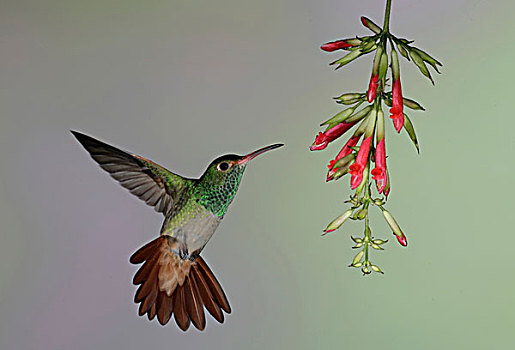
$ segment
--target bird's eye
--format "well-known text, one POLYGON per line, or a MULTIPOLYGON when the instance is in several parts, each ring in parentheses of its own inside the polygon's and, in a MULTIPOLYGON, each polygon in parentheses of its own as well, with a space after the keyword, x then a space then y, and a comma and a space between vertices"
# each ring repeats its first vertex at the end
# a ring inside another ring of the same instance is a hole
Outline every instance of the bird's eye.
POLYGON ((220 162, 222 163, 218 164, 218 170, 223 171, 227 171, 230 167, 229 163, 225 162, 220 162))

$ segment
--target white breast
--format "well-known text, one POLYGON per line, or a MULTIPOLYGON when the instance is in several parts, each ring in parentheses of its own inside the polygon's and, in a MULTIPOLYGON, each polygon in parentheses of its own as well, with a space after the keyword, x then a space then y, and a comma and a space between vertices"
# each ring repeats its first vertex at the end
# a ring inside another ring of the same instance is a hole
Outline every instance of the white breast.
POLYGON ((174 228, 171 235, 177 239, 181 243, 185 245, 189 254, 195 252, 199 253, 204 247, 214 233, 221 220, 219 217, 208 211, 204 210, 198 210, 194 215, 193 219, 187 221, 179 227, 174 228))

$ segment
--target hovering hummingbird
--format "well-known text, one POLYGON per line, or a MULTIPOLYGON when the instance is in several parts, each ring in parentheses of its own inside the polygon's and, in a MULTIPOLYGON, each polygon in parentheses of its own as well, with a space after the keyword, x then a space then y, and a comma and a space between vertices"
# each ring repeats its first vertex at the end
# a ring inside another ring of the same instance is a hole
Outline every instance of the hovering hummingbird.
POLYGON ((147 314, 149 321, 156 317, 163 326, 168 322, 173 314, 177 325, 184 331, 188 329, 190 321, 200 330, 204 330, 206 321, 203 307, 221 324, 224 320, 223 311, 230 314, 231 310, 227 299, 218 281, 200 254, 222 220, 237 191, 244 171, 249 161, 267 151, 283 146, 279 144, 270 145, 243 156, 231 154, 224 155, 212 161, 200 179, 189 179, 173 173, 161 166, 138 155, 123 151, 93 138, 75 131, 71 131, 96 162, 124 187, 161 213, 165 216, 159 237, 143 246, 130 257, 130 262, 134 264, 143 264, 133 278, 134 285, 140 285, 135 295, 134 302, 139 304, 139 316, 147 314))

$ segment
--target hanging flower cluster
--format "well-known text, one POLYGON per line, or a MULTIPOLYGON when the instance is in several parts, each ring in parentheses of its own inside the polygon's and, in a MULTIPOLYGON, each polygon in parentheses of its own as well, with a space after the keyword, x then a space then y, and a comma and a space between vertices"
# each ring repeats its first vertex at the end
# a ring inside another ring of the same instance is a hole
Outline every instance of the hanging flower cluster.
POLYGON ((369 258, 369 247, 378 250, 383 250, 382 245, 388 241, 372 237, 367 209, 372 205, 379 208, 400 245, 407 246, 407 238, 392 215, 384 206, 391 190, 391 185, 387 161, 385 126, 383 103, 387 107, 394 128, 398 134, 404 129, 419 152, 419 146, 414 128, 410 119, 405 113, 405 107, 414 110, 425 110, 418 102, 403 96, 401 82, 399 59, 397 51, 405 58, 412 61, 427 78, 434 82, 426 64, 430 65, 437 73, 441 63, 425 52, 410 45, 414 42, 397 38, 389 32, 389 20, 391 0, 387 0, 384 28, 383 29, 366 17, 361 17, 361 23, 375 34, 368 36, 344 39, 322 44, 321 49, 328 52, 341 50, 350 51, 345 56, 331 63, 338 69, 364 55, 375 52, 367 91, 362 93, 345 93, 335 99, 336 103, 349 106, 320 125, 326 127, 325 132, 319 132, 309 150, 324 150, 330 143, 336 140, 355 127, 354 132, 334 159, 329 162, 326 181, 333 181, 350 174, 350 188, 355 191, 347 202, 351 204, 350 208, 331 222, 324 231, 324 235, 337 229, 348 219, 364 220, 365 226, 363 238, 350 237, 357 244, 353 247, 360 250, 349 266, 360 268, 365 275, 373 271, 383 273, 377 265, 372 264, 369 258), (381 198, 372 198, 371 180, 375 181, 375 187, 381 198), (387 77, 390 69, 391 88, 387 77))

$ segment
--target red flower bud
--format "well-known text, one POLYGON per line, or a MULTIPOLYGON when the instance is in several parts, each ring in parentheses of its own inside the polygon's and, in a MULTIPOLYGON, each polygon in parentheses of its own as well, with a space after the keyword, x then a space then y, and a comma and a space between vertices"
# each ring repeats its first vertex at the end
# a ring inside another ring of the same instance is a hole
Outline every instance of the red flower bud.
POLYGON ((351 44, 348 39, 346 40, 339 40, 323 44, 320 48, 325 51, 330 52, 332 52, 336 50, 350 48, 356 46, 356 45, 351 44))
POLYGON ((402 236, 399 236, 395 235, 395 236, 400 244, 405 247, 407 246, 407 239, 406 237, 402 232, 402 236))
POLYGON ((364 16, 362 16, 361 19, 362 24, 366 27, 372 31, 376 34, 378 34, 380 33, 382 29, 368 18, 364 16))
POLYGON ((388 224, 392 230, 398 241, 402 246, 407 246, 407 239, 396 221, 392 215, 386 210, 382 208, 381 207, 383 215, 388 224))
POLYGON ((352 176, 351 181, 351 189, 356 189, 361 183, 363 179, 363 171, 368 163, 368 159, 372 137, 372 134, 362 141, 356 159, 355 163, 349 167, 349 172, 352 176))
POLYGON ((375 98, 377 93, 378 82, 379 78, 379 73, 377 73, 374 77, 374 74, 372 73, 369 84, 369 88, 367 94, 367 100, 370 104, 375 98))

